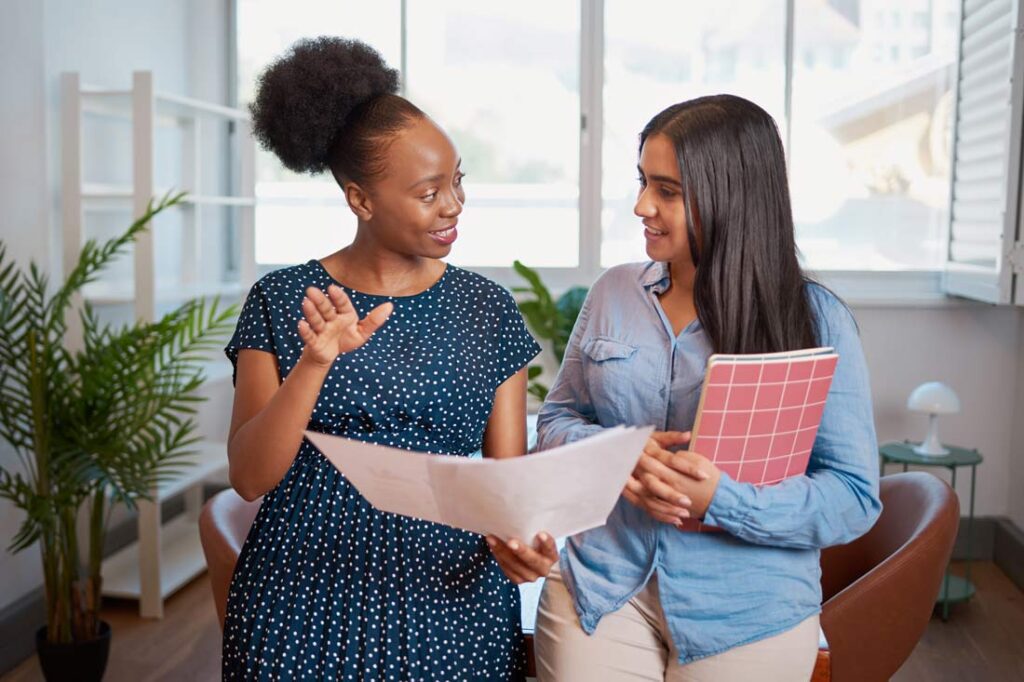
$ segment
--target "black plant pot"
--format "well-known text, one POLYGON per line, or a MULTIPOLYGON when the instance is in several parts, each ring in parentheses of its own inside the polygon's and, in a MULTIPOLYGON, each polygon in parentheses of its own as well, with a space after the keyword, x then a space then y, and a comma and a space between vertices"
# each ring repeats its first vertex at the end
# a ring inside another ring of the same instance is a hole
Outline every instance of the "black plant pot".
POLYGON ((111 638, 111 629, 108 623, 100 621, 100 635, 93 639, 69 644, 48 642, 46 638, 46 626, 41 627, 36 634, 37 652, 46 682, 101 682, 107 664, 111 638))

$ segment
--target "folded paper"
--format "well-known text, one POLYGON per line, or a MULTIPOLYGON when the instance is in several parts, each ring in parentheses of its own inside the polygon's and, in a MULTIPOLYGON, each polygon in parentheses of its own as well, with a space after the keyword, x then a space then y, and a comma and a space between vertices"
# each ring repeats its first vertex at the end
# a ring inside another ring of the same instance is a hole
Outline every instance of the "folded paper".
POLYGON ((504 540, 515 538, 529 542, 542 530, 561 538, 605 523, 654 428, 615 427, 583 440, 539 453, 504 459, 458 457, 415 452, 306 431, 306 438, 347 477, 370 503, 379 510, 432 521, 482 534, 492 534, 504 540))

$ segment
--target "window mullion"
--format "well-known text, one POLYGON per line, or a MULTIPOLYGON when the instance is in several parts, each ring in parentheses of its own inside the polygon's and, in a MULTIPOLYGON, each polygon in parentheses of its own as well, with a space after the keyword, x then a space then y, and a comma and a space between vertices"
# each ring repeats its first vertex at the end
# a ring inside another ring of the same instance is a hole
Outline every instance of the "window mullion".
POLYGON ((795 0, 786 0, 785 9, 784 72, 784 85, 785 149, 788 166, 791 156, 791 147, 793 84, 793 64, 795 45, 795 0))
POLYGON ((602 231, 601 215, 602 197, 601 186, 603 119, 604 31, 604 0, 583 0, 581 4, 580 63, 580 156, 579 181, 579 268, 583 281, 590 283, 600 274, 601 266, 600 259, 602 231))
POLYGON ((408 23, 407 10, 408 12, 407 0, 400 0, 400 91, 403 96, 408 96, 407 74, 408 60, 407 37, 408 23))

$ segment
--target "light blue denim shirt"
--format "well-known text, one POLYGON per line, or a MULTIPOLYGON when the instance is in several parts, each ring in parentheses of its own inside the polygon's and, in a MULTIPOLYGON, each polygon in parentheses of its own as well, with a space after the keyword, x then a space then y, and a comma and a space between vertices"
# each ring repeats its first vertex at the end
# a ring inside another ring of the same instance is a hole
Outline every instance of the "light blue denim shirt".
MULTIPOLYGON (((867 371, 855 323, 848 309, 824 288, 810 283, 809 291, 821 345, 835 347, 839 360, 806 474, 765 488, 738 482, 723 474, 705 519, 726 533, 687 533, 655 520, 621 497, 605 525, 568 538, 559 565, 585 632, 593 632, 602 616, 621 607, 645 586, 653 571, 657 571, 661 601, 682 664, 783 632, 820 611, 820 548, 851 541, 868 530, 879 514, 877 447, 867 371)), ((656 296, 669 286, 667 265, 650 262, 611 267, 592 287, 575 326, 560 371, 538 417, 538 448, 542 450, 575 441, 616 425, 653 425, 659 430, 691 430, 711 343, 697 320, 676 336, 656 296)))

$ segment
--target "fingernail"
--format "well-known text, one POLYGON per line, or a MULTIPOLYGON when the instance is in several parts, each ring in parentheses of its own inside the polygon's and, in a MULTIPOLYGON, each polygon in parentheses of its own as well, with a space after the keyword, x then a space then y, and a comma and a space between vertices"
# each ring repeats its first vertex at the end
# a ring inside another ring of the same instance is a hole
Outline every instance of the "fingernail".
POLYGON ((707 472, 702 470, 701 469, 700 474, 702 480, 706 480, 710 478, 710 474, 707 472))
POLYGON ((496 546, 496 542, 494 538, 490 537, 486 537, 486 542, 490 548, 491 546, 492 548, 496 546))
POLYGON ((549 540, 549 536, 545 532, 541 532, 538 536, 539 538, 542 542, 546 542, 549 540))
POLYGON ((682 510, 679 515, 681 519, 688 519, 690 516, 690 512, 686 510, 682 510))
POLYGON ((681 496, 678 500, 678 504, 682 506, 689 506, 693 503, 692 502, 687 496, 681 496))
POLYGON ((508 543, 509 548, 514 551, 518 551, 520 547, 519 548, 519 543, 515 540, 513 540, 508 543))

